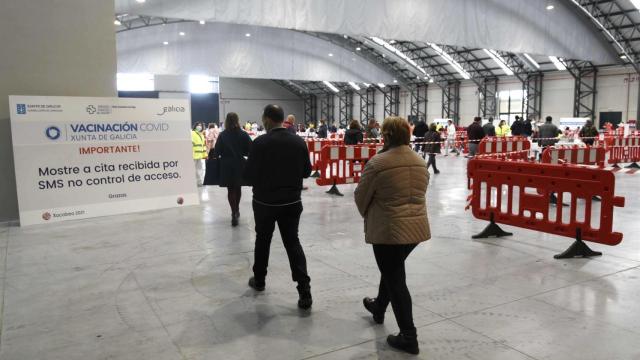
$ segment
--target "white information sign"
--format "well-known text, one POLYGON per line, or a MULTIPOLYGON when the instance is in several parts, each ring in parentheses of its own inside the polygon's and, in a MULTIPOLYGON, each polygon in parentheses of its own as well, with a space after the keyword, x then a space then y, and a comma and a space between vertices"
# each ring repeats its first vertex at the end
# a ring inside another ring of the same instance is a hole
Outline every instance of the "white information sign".
POLYGON ((197 191, 190 133, 190 106, 186 99, 146 99, 10 96, 11 122, 18 199, 21 225, 28 225, 199 204, 197 191))
POLYGON ((587 118, 560 118, 560 129, 563 130, 568 127, 571 130, 577 130, 578 128, 582 128, 587 123, 585 122, 591 119, 587 118))

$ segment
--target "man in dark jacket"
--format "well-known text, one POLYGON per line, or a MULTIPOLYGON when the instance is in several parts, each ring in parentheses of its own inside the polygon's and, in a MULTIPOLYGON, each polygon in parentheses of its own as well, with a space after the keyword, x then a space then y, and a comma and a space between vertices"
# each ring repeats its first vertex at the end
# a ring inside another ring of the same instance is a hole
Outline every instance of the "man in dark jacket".
POLYGON ((545 124, 541 125, 539 128, 539 139, 540 137, 539 143, 540 147, 542 147, 541 151, 546 147, 555 145, 559 141, 558 136, 561 132, 557 126, 552 123, 552 117, 547 115, 545 124))
POLYGON ((324 119, 320 121, 320 126, 318 127, 317 136, 318 138, 322 138, 323 139, 328 137, 328 128, 324 119))
POLYGON ((307 272, 306 258, 298 236, 298 228, 303 208, 301 198, 301 191, 303 187, 303 178, 309 178, 312 169, 306 144, 303 139, 289 132, 283 127, 284 115, 282 108, 276 105, 269 105, 264 108, 263 122, 268 132, 254 140, 245 169, 245 178, 253 187, 253 205, 256 235, 255 250, 255 259, 253 269, 254 275, 249 281, 249 286, 258 291, 264 291, 272 236, 277 222, 284 246, 288 256, 293 280, 298 283, 297 287, 299 295, 298 306, 302 309, 309 309, 312 305, 310 286, 310 278, 307 272))
POLYGON ((516 118, 514 122, 511 126, 511 135, 514 136, 522 136, 524 132, 524 128, 525 124, 519 116, 516 116, 516 118))
POLYGON ((483 127, 483 129, 485 136, 490 137, 494 137, 496 136, 495 127, 493 123, 494 119, 493 117, 489 117, 487 124, 486 123, 483 127))
POLYGON ((533 134, 533 127, 531 119, 527 119, 524 124, 523 133, 523 135, 527 137, 531 137, 533 134))
POLYGON ((481 117, 475 117, 473 122, 467 129, 467 134, 469 142, 469 156, 472 157, 476 155, 479 145, 480 141, 484 138, 485 134, 483 129, 481 125, 481 117))
POLYGON ((419 153, 425 148, 423 144, 419 144, 425 141, 425 136, 429 130, 429 126, 423 121, 419 121, 415 126, 413 132, 413 136, 415 136, 416 145, 414 150, 419 153))
POLYGON ((591 120, 587 120, 584 127, 580 130, 579 135, 582 141, 587 145, 591 146, 593 145, 596 138, 599 134, 598 130, 594 127, 592 122, 591 120))

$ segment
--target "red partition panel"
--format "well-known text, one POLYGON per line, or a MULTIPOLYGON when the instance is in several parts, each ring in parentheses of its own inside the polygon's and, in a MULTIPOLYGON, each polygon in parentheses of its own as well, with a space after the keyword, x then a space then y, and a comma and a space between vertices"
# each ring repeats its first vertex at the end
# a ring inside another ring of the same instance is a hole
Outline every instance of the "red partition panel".
POLYGON ((609 158, 608 163, 613 164, 635 162, 640 161, 640 137, 617 137, 611 139, 608 143, 609 158))
POLYGON ((531 143, 528 138, 519 136, 507 137, 485 137, 480 143, 478 149, 478 155, 483 158, 505 159, 516 160, 528 160, 531 147, 531 143))
POLYGON ((344 145, 344 139, 317 139, 309 138, 305 140, 308 148, 311 163, 314 171, 318 170, 317 166, 320 160, 322 147, 329 145, 344 145))
POLYGON ((604 147, 596 147, 571 145, 569 146, 557 146, 545 148, 542 154, 542 162, 550 164, 564 164, 587 165, 597 165, 604 168, 606 153, 604 147))
POLYGON ((472 193, 469 204, 475 218, 491 221, 492 215, 495 222, 552 234, 575 238, 577 230, 581 230, 582 240, 609 245, 618 245, 621 241, 624 235, 612 231, 614 207, 623 207, 626 199, 614 195, 615 191, 615 177, 612 172, 595 168, 522 162, 507 162, 491 159, 471 159, 468 164, 468 176, 472 193), (559 204, 568 203, 567 207, 551 205, 550 200, 552 194, 557 194, 559 204), (601 202, 594 202, 594 196, 601 197, 601 202))
POLYGON ((364 164, 378 152, 382 149, 383 144, 369 144, 371 145, 349 146, 339 146, 329 145, 322 148, 320 159, 318 166, 321 176, 316 179, 316 183, 321 186, 341 184, 358 183, 364 167, 364 164))

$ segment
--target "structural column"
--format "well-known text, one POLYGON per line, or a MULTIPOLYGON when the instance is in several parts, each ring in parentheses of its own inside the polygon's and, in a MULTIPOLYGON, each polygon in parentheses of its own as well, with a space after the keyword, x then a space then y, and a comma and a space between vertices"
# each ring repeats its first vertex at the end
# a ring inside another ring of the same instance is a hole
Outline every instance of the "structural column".
POLYGON ((116 55, 114 21, 114 0, 74 0, 42 1, 2 0, 0 7, 0 43, 2 47, 2 59, 0 63, 0 166, 3 170, 0 174, 0 221, 18 219, 17 200, 9 120, 10 112, 16 109, 9 109, 8 95, 102 96, 116 96, 116 55))

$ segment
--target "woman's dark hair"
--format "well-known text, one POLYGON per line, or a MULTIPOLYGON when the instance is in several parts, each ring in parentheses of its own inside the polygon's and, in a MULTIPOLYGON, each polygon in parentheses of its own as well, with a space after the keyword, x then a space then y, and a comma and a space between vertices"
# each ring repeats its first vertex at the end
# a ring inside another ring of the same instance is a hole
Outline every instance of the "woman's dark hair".
POLYGON ((239 117, 236 112, 231 112, 227 114, 224 125, 225 125, 225 130, 240 129, 239 121, 239 117))
POLYGON ((429 129, 432 131, 437 131, 437 124, 435 123, 431 123, 429 129))
POLYGON ((501 120, 499 124, 499 126, 502 126, 502 124, 506 124, 506 121, 505 120, 501 120))
POLYGON ((351 121, 349 125, 349 129, 357 129, 357 130, 361 129, 360 125, 358 121, 354 119, 354 120, 351 121))

